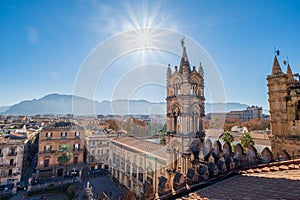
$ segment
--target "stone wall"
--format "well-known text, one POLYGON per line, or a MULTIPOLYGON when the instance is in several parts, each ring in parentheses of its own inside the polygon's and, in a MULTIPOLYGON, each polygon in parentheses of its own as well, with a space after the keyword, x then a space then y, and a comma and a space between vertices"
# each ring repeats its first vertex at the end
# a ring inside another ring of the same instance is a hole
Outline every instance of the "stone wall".
POLYGON ((300 138, 289 138, 277 136, 272 136, 274 137, 270 137, 272 151, 275 159, 286 160, 291 158, 292 157, 296 158, 295 157, 299 158, 300 156, 300 138))

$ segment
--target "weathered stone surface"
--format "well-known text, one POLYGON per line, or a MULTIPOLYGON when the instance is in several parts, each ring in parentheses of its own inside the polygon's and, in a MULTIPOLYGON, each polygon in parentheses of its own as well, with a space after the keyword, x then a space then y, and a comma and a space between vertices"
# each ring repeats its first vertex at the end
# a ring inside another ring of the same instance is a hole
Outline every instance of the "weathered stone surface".
POLYGON ((242 158, 244 154, 244 150, 241 144, 238 143, 235 147, 234 154, 234 158, 238 159, 238 160, 242 159, 242 158))
POLYGON ((152 185, 149 181, 146 180, 143 185, 143 199, 148 200, 153 200, 155 197, 155 193, 154 189, 152 185))
POLYGON ((178 190, 184 187, 185 187, 186 183, 186 179, 185 179, 184 175, 178 172, 176 172, 173 180, 173 186, 174 190, 178 190))
POLYGON ((171 192, 172 192, 172 190, 171 185, 169 180, 163 176, 159 177, 158 191, 159 195, 162 195, 167 194, 171 192))
POLYGON ((225 142, 223 145, 223 152, 225 157, 228 158, 231 156, 232 148, 231 149, 231 144, 229 142, 225 142))
POLYGON ((265 164, 271 162, 273 159, 273 155, 269 148, 267 147, 265 147, 261 153, 262 164, 263 163, 265 164))
POLYGON ((190 200, 199 198, 204 199, 269 199, 299 199, 300 193, 299 189, 300 187, 300 170, 290 170, 285 173, 278 171, 279 172, 261 173, 256 173, 244 175, 238 175, 220 182, 213 185, 200 190, 196 192, 197 197, 193 196, 185 196, 190 200))

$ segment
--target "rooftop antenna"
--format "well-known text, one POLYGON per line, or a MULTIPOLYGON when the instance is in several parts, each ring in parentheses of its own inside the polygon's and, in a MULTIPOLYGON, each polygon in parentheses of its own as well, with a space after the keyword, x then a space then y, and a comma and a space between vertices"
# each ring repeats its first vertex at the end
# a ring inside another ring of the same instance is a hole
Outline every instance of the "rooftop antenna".
POLYGON ((274 47, 274 52, 275 56, 279 56, 280 55, 280 51, 275 48, 277 47, 274 47))

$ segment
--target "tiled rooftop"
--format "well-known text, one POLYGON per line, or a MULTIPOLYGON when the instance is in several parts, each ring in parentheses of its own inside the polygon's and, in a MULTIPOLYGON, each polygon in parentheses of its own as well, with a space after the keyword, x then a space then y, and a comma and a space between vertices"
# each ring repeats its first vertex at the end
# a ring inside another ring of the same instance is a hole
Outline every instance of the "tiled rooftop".
POLYGON ((112 141, 115 142, 128 146, 130 148, 135 149, 149 153, 154 155, 163 159, 166 159, 166 147, 163 145, 158 144, 133 137, 129 137, 125 136, 126 137, 121 137, 113 139, 112 141))
POLYGON ((294 165, 297 166, 293 169, 291 165, 285 167, 281 166, 277 167, 275 171, 269 170, 258 170, 254 169, 253 172, 241 175, 238 175, 200 190, 195 193, 190 193, 189 196, 183 197, 180 199, 300 199, 300 172, 299 165, 294 165))
POLYGON ((47 131, 64 130, 84 130, 84 128, 83 127, 78 125, 71 122, 57 122, 55 123, 50 125, 44 128, 43 127, 43 131, 47 131))

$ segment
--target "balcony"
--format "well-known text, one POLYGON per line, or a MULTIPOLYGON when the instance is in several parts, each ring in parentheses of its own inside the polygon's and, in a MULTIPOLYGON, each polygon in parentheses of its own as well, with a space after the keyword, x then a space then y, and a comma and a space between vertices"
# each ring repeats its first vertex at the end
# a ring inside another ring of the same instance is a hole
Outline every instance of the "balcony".
POLYGON ((73 150, 74 152, 78 152, 82 149, 76 148, 74 148, 73 150))
POLYGON ((51 150, 47 151, 43 151, 38 153, 44 154, 55 153, 57 151, 51 150))

